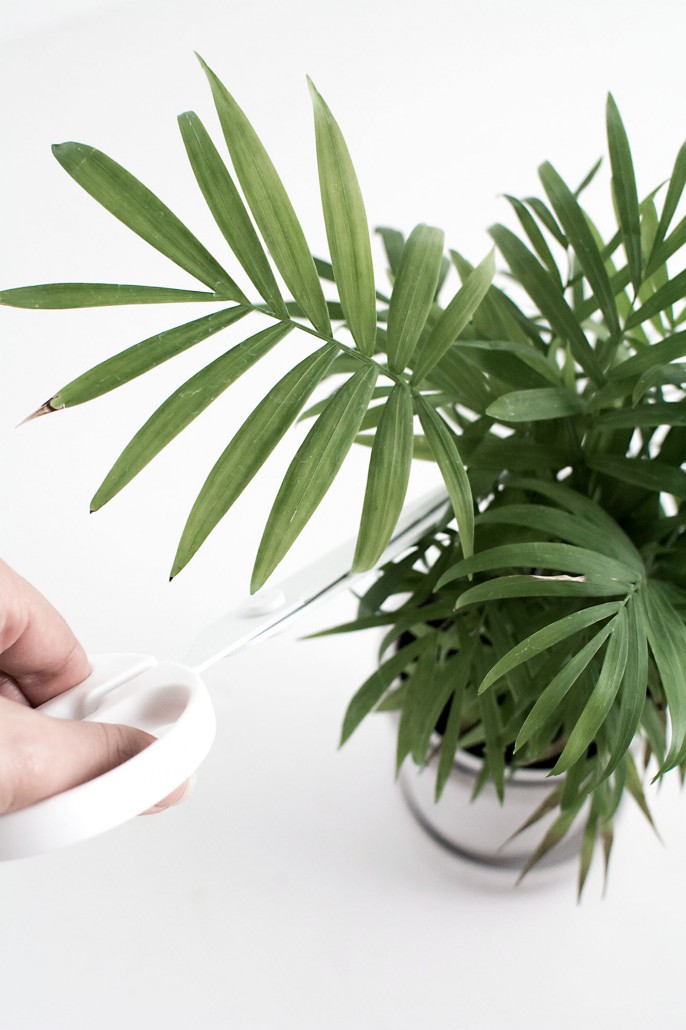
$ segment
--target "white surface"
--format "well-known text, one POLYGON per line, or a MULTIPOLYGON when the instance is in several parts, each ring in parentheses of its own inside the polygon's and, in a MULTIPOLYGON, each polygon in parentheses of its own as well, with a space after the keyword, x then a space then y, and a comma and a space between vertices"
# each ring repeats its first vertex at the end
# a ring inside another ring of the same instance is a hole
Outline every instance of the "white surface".
MULTIPOLYGON (((191 802, 163 816, 140 820, 80 847, 0 868, 0 1020, 11 1030, 113 1030, 122 1026, 248 1030, 403 1030, 433 1024, 477 1029, 680 1026, 683 918, 686 912, 686 822, 677 785, 666 786, 655 806, 667 848, 663 850, 631 806, 620 826, 609 895, 601 902, 597 870, 581 907, 575 906, 573 881, 521 889, 476 876, 423 838, 405 812, 392 781, 393 741, 385 721, 372 722, 338 753, 339 723, 352 690, 373 665, 373 643, 363 637, 295 644, 282 639, 236 657, 207 677, 219 715, 219 736, 191 802)), ((371 221, 409 229, 419 219, 444 226, 448 241, 475 261, 490 247, 484 228, 506 213, 496 193, 536 191, 535 167, 547 157, 571 180, 580 179, 603 148, 603 98, 612 88, 634 142, 642 193, 666 175, 684 134, 682 52, 686 15, 681 4, 577 0, 577 4, 414 2, 139 2, 135 5, 9 4, 0 7, 7 26, 0 69, 3 104, 2 286, 69 278, 185 285, 188 280, 81 194, 50 157, 49 143, 73 138, 99 146, 141 177, 222 257, 224 249, 186 170, 174 116, 194 107, 215 131, 209 95, 190 50, 199 50, 245 106, 276 160, 316 251, 324 250, 305 73, 309 71, 343 127, 357 165, 371 221)), ((200 484, 229 433, 278 373, 257 370, 209 411, 108 508, 89 518, 87 502, 120 449, 160 399, 225 345, 226 335, 210 341, 117 395, 14 431, 17 422, 87 365, 174 322, 174 310, 159 308, 46 314, 2 310, 2 538, 4 555, 62 608, 90 650, 130 649, 175 659, 205 624, 241 600, 283 456, 277 456, 204 549, 171 586, 165 580, 183 522, 200 484)), ((358 455, 283 571, 351 533, 360 512, 364 455, 358 455)), ((289 368, 302 345, 289 336, 279 370, 289 368)), ((350 613, 339 600, 318 626, 350 613)), ((431 474, 421 468, 413 489, 419 492, 431 474)))

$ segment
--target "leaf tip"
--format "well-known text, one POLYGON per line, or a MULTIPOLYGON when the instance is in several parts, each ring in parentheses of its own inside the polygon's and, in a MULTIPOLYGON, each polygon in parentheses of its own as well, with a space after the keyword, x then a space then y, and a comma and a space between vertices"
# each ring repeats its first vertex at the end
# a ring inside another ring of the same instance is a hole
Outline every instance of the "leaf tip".
POLYGON ((53 397, 42 405, 37 409, 22 420, 17 426, 17 428, 33 420, 61 409, 66 405, 54 404, 55 398, 53 397))

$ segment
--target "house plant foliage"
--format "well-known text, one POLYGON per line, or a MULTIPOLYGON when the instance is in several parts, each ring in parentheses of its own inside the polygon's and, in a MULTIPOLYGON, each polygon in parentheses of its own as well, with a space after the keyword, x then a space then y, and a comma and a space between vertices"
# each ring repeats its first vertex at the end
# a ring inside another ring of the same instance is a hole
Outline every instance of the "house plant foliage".
POLYGON ((130 229, 197 280, 194 289, 79 282, 5 289, 0 303, 30 308, 207 303, 211 313, 175 326, 114 355, 63 387, 34 414, 41 415, 93 400, 250 315, 263 317, 264 326, 205 366, 152 412, 95 491, 92 510, 107 503, 220 394, 294 331, 310 335, 313 351, 273 386, 227 443, 189 513, 172 567, 174 576, 188 563, 298 418, 307 415, 312 424, 279 485, 257 554, 251 588, 264 584, 310 519, 356 440, 371 450, 354 565, 360 571, 377 565, 402 509, 413 459, 436 461, 450 500, 445 516, 410 553, 384 569, 360 602, 359 618, 335 632, 384 626, 378 668, 356 693, 344 718, 344 741, 374 709, 399 711, 397 761, 422 764, 438 753, 437 798, 441 795, 458 748, 469 748, 484 758, 478 787, 490 779, 502 798, 511 768, 539 764, 550 771, 551 791, 534 820, 553 810, 557 815, 527 867, 533 865, 583 817, 579 886, 583 887, 598 838, 609 857, 615 812, 628 791, 650 818, 642 783, 673 770, 686 771, 686 472, 686 330, 686 271, 673 272, 686 244, 686 218, 676 217, 686 181, 686 146, 679 151, 669 180, 640 200, 627 135, 612 96, 607 101, 607 135, 614 228, 603 236, 582 203, 601 163, 573 190, 549 162, 540 167, 541 196, 507 197, 518 229, 491 227, 494 250, 475 267, 455 249, 446 254, 443 232, 421 224, 408 235, 381 228, 391 287, 375 283, 371 238, 356 174, 338 124, 312 83, 317 162, 330 261, 313 257, 285 188, 249 120, 216 75, 203 63, 230 159, 228 164, 195 112, 179 116, 182 141, 199 188, 227 244, 227 261, 220 263, 170 209, 134 176, 94 147, 69 142, 52 148, 58 161, 74 180, 130 229), (495 285, 496 249, 504 261, 503 286, 495 285), (449 270, 456 271, 461 285, 445 298, 449 270))

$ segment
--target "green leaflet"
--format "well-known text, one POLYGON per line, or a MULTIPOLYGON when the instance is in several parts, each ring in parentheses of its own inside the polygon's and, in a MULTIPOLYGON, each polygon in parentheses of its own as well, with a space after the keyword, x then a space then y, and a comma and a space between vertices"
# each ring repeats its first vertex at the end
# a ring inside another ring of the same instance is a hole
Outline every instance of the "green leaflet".
POLYGON ((594 550, 558 543, 515 543, 491 548, 460 561, 446 572, 439 581, 439 589, 454 580, 480 572, 513 567, 546 568, 560 572, 581 574, 585 576, 601 578, 610 584, 615 583, 628 587, 640 577, 641 572, 628 565, 594 550))
POLYGON ((676 359, 686 356, 686 332, 681 332, 673 335, 640 351, 635 355, 613 368, 609 374, 609 378, 612 382, 627 379, 642 375, 653 368, 670 362, 676 359))
POLYGON ((525 385, 539 386, 541 380, 545 380, 557 387, 561 385, 560 373, 556 366, 529 343, 525 344, 520 342, 504 340, 473 340, 461 339, 459 343, 460 355, 478 364, 487 372, 503 379, 502 371, 498 376, 499 369, 505 357, 513 359, 510 363, 505 378, 509 378, 516 363, 520 366, 519 376, 528 372, 529 378, 525 385), (486 357, 490 359, 490 364, 481 361, 486 357))
POLYGON ((612 337, 619 337, 620 329, 614 293, 610 284, 603 260, 585 215, 574 195, 550 163, 546 162, 539 168, 539 175, 552 205, 565 232, 602 311, 612 337))
POLYGON ((407 386, 398 384, 392 390, 382 410, 372 449, 361 521, 352 568, 357 571, 373 568, 388 544, 402 509, 408 485, 413 451, 413 408, 411 392, 407 386))
POLYGON ((425 764, 432 732, 435 728, 436 722, 452 691, 452 687, 443 677, 439 678, 439 669, 435 645, 424 649, 414 665, 408 678, 398 728, 396 758, 396 773, 409 754, 417 765, 425 764))
POLYGON ((596 454, 587 458, 588 467, 624 482, 655 492, 665 492, 686 500, 686 473, 680 469, 654 459, 649 459, 614 457, 596 454))
POLYGON ((411 233, 403 249, 389 304, 387 347, 390 370, 401 373, 411 360, 433 304, 440 272, 443 249, 444 235, 442 231, 426 225, 418 225, 411 233))
POLYGON ((523 576, 513 575, 498 577, 477 585, 461 593, 455 605, 455 610, 459 611, 469 606, 495 600, 520 597, 592 597, 625 595, 626 585, 594 579, 572 579, 568 577, 523 576))
POLYGON ((238 286, 207 250, 167 206, 137 179, 109 157, 94 148, 84 144, 69 142, 52 146, 53 154, 62 166, 75 181, 98 202, 149 244, 223 298, 247 304, 247 299, 238 286))
POLYGON ((635 293, 640 289, 642 278, 641 229, 638 197, 634 170, 629 141, 617 106, 611 94, 607 98, 606 120, 608 147, 612 171, 612 185, 623 243, 630 271, 635 293))
POLYGON ((566 836, 582 809, 585 800, 582 796, 570 807, 561 810, 560 814, 549 829, 531 857, 526 862, 516 881, 518 885, 537 863, 566 836))
POLYGON ((674 365, 656 366, 641 375, 633 390, 631 400, 633 405, 637 405, 647 392, 657 386, 668 385, 681 385, 686 384, 686 363, 675 363, 674 365))
POLYGON ((548 721, 555 713, 559 706, 590 662, 609 637, 613 623, 608 623, 564 665, 538 697, 532 709, 522 725, 515 742, 515 753, 519 750, 536 734, 544 729, 548 721))
POLYGON ((558 223, 553 214, 544 202, 539 198, 533 196, 524 198, 524 202, 536 215, 541 223, 561 246, 566 249, 569 245, 564 233, 558 223))
POLYGON ((372 674, 360 687, 349 704, 344 718, 340 744, 344 744, 366 716, 373 710, 390 686, 418 655, 433 644, 431 633, 401 648, 390 659, 378 666, 372 674))
POLYGON ((391 273, 394 278, 397 274, 402 253, 405 243, 405 239, 402 233, 395 229, 387 227, 378 227, 374 230, 381 237, 391 273))
POLYGON ((427 338, 421 345, 414 363, 413 382, 418 384, 430 373, 454 343, 472 318, 489 291, 495 272, 495 256, 492 250, 476 269, 468 275, 463 285, 451 300, 432 328, 427 338))
POLYGON ((179 116, 178 122, 190 164, 202 193, 217 225, 246 273, 275 316, 287 319, 288 313, 269 262, 234 182, 201 120, 194 112, 186 112, 179 116))
POLYGON ((466 687, 472 675, 472 669, 475 647, 475 642, 473 642, 446 662, 446 677, 452 685, 453 693, 450 702, 450 709, 446 726, 442 741, 435 788, 435 800, 439 800, 447 783, 454 764, 458 741, 460 736, 462 711, 466 687))
POLYGON ((498 661, 493 666, 483 680, 479 688, 479 693, 485 691, 502 677, 527 661, 558 643, 600 621, 612 617, 621 608, 622 602, 608 602, 593 606, 564 617, 535 632, 520 642, 498 661))
POLYGON ((658 776, 683 761, 683 754, 686 743, 686 692, 683 687, 686 680, 686 627, 682 619, 672 606, 662 584, 650 579, 642 593, 643 609, 645 613, 647 638, 658 670, 667 702, 671 727, 671 740, 669 750, 659 771, 658 776))
POLYGON ((272 162, 250 123, 231 95, 207 65, 199 58, 209 82, 220 121, 237 176, 255 220, 278 269, 297 303, 315 328, 325 336, 331 336, 331 324, 320 282, 306 239, 288 196, 272 162))
POLYGON ((52 283, 5 290, 0 292, 0 304, 29 309, 68 309, 119 305, 205 302, 216 302, 225 299, 214 293, 148 286, 92 283, 52 283))
POLYGON ((456 518, 463 553, 468 556, 473 553, 474 533, 474 503, 468 478, 454 436, 443 419, 421 396, 416 396, 417 410, 426 440, 437 463, 447 488, 456 518))
POLYGON ((331 485, 354 441, 372 394, 378 373, 377 366, 367 366, 350 378, 342 388, 338 390, 310 430, 287 470, 271 511, 260 543, 253 573, 251 588, 254 592, 264 584, 306 525, 331 485))
POLYGON ((601 523, 578 510, 575 515, 550 506, 529 503, 525 504, 506 504, 488 509, 478 517, 477 524, 484 525, 498 523, 527 527, 559 538, 569 543, 608 555, 632 567, 640 574, 643 570, 642 559, 624 532, 609 518, 601 523))
POLYGON ((686 143, 683 143, 678 153, 670 180, 653 246, 653 250, 649 264, 652 264, 652 258, 660 246, 665 237, 677 208, 686 184, 686 143))
POLYGON ((334 276, 345 318, 353 338, 362 353, 371 356, 375 350, 376 324, 376 296, 369 230, 364 205, 355 171, 342 133, 330 110, 310 80, 308 79, 314 110, 318 167, 322 204, 334 276))
POLYGON ((622 607, 613 621, 606 651, 600 674, 590 697, 570 735, 561 755, 552 771, 551 775, 558 775, 570 769, 586 752, 602 725, 617 695, 626 667, 629 643, 626 608, 622 607))
POLYGON ((523 202, 513 196, 506 194, 505 198, 511 205, 516 214, 518 219, 538 257, 561 288, 562 282, 557 264, 544 237, 535 220, 523 202))
POLYGON ((215 464, 195 501, 183 531, 171 573, 172 577, 184 567, 252 479, 298 416, 313 391, 326 374, 337 353, 335 345, 327 344, 302 361, 283 377, 254 410, 232 439, 215 464))
POLYGON ((129 482, 170 442, 244 372, 263 356, 293 328, 290 323, 277 323, 234 347, 202 369, 175 391, 153 414, 136 434, 119 457, 91 501, 91 511, 97 510, 110 500, 129 482))
POLYGON ((636 311, 627 319, 625 328, 629 330, 652 318, 676 302, 684 300, 686 296, 686 271, 682 271, 671 279, 666 282, 636 311))
POLYGON ((583 413, 585 409, 584 399, 578 394, 566 389, 552 387, 521 390, 506 393, 490 404, 485 413, 495 419, 507 422, 529 422, 561 418, 583 413))
POLYGON ((65 386, 49 401, 50 407, 55 409, 73 406, 86 402, 117 388, 236 322, 251 310, 243 306, 234 306, 160 333, 126 349, 100 363, 65 386))
POLYGON ((503 226, 496 225, 490 229, 490 233, 509 265, 514 275, 560 337, 568 341, 575 359, 597 384, 604 381, 604 374, 596 356, 575 315, 569 307, 562 293, 548 273, 523 243, 511 232, 503 226))
MULTIPOLYGON (((672 425, 679 426, 686 425, 686 400, 672 402, 657 402, 649 404, 604 412, 598 416, 596 421, 599 426, 617 428, 623 428, 648 427, 666 425, 672 425)), ((678 377, 686 380, 683 370, 679 370, 678 377)))
POLYGON ((612 774, 626 755, 638 730, 647 695, 648 665, 648 654, 646 618, 639 590, 633 597, 627 606, 628 623, 627 627, 628 651, 620 695, 618 723, 614 731, 610 757, 602 775, 604 780, 612 774))

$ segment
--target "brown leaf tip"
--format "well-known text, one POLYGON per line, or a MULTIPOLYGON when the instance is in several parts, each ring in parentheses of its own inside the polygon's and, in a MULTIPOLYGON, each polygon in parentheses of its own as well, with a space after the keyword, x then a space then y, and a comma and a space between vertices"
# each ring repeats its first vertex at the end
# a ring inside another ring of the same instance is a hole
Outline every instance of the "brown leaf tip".
POLYGON ((18 424, 17 428, 37 418, 61 409, 65 405, 54 405, 53 402, 54 398, 52 398, 39 407, 38 409, 29 415, 18 424))

